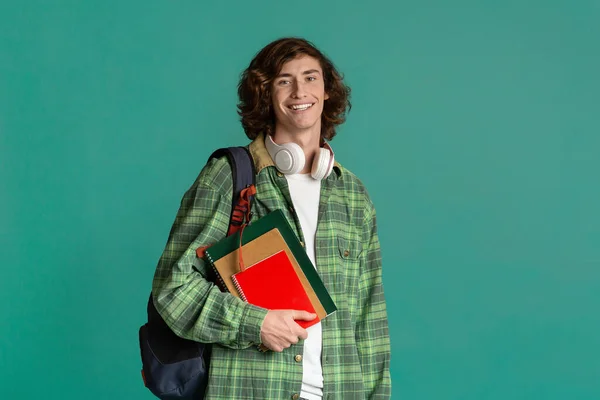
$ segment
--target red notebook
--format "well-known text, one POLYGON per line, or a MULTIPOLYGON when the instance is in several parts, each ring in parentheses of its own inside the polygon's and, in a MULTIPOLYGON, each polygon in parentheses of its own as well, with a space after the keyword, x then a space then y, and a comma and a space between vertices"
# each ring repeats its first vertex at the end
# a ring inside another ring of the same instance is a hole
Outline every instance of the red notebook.
MULTIPOLYGON (((254 305, 271 310, 284 309, 304 310, 316 314, 315 310, 285 251, 282 250, 248 267, 243 271, 233 274, 232 280, 242 299, 254 305)), ((301 327, 306 328, 320 322, 319 316, 310 321, 296 321, 301 327)))

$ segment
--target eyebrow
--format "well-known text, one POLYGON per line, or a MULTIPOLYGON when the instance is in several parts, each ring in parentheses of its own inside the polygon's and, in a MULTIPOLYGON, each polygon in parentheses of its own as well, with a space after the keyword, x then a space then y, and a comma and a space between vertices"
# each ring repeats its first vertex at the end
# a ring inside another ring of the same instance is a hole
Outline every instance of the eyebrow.
MULTIPOLYGON (((308 75, 316 73, 320 75, 321 74, 319 70, 315 69, 311 69, 303 72, 302 75, 308 75)), ((275 78, 286 77, 292 77, 292 74, 288 73, 282 73, 284 74, 280 74, 275 78)))

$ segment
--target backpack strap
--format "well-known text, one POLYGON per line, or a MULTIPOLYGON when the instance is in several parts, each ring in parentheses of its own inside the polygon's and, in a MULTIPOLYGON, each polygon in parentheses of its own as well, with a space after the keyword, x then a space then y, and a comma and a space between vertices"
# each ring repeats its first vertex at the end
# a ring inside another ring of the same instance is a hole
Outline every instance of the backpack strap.
POLYGON ((230 223, 227 235, 228 236, 238 231, 244 223, 248 223, 252 216, 250 211, 253 199, 256 193, 255 184, 255 169, 253 160, 247 147, 229 147, 216 150, 209 158, 209 162, 212 158, 218 158, 223 156, 227 157, 232 170, 233 189, 232 204, 232 209, 230 219, 230 223))

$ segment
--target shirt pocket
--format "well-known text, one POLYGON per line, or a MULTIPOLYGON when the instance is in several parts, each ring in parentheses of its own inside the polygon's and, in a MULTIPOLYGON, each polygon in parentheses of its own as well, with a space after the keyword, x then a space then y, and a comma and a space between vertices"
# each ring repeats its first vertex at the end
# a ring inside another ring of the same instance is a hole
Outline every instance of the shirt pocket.
POLYGON ((358 283, 360 275, 360 265, 361 261, 362 245, 359 240, 353 239, 341 235, 337 237, 337 245, 338 267, 336 273, 336 291, 348 297, 349 303, 353 303, 351 299, 358 291, 358 283))
POLYGON ((349 239, 341 235, 337 237, 338 245, 338 249, 340 258, 345 261, 350 263, 358 261, 360 254, 362 251, 362 246, 360 241, 355 239, 349 239))

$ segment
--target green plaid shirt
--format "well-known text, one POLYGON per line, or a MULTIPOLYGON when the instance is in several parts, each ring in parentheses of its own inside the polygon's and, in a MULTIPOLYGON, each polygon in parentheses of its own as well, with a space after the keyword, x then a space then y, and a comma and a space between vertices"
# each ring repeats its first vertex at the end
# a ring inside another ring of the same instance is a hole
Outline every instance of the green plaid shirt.
MULTIPOLYGON (((206 400, 254 399, 269 400, 297 398, 301 387, 303 368, 295 356, 303 353, 303 341, 281 352, 259 352, 255 345, 260 342, 260 327, 268 311, 246 303, 228 293, 223 293, 212 283, 206 280, 208 266, 196 257, 195 248, 214 243, 225 237, 229 222, 232 194, 231 170, 225 157, 209 162, 183 198, 165 248, 157 267, 153 283, 154 302, 158 310, 172 330, 180 336, 202 342, 213 343, 206 400)), ((322 321, 322 367, 324 380, 323 399, 389 399, 391 394, 390 364, 390 348, 386 308, 383 290, 380 246, 377 234, 375 209, 364 187, 355 175, 336 163, 334 172, 322 182, 316 237, 316 267, 338 310, 322 321)), ((293 207, 285 177, 277 171, 266 149, 262 135, 249 145, 256 167, 256 195, 252 210, 256 219, 281 208, 302 242, 300 224, 293 207)))

